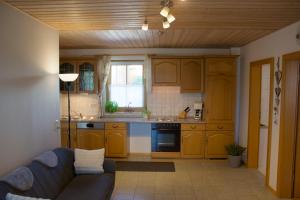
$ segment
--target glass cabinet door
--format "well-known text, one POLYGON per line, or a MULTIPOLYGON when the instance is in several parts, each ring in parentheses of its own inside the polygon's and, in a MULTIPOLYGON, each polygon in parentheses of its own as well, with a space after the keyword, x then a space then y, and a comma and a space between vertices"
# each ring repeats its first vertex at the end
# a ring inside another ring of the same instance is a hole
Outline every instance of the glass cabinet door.
MULTIPOLYGON (((59 72, 60 74, 69 73, 76 73, 76 64, 72 62, 61 62, 60 65, 59 72)), ((63 92, 67 92, 68 88, 67 83, 64 82, 60 80, 60 91, 63 92)), ((76 90, 76 81, 71 83, 70 90, 71 92, 75 92, 76 90)))
POLYGON ((95 64, 92 62, 82 62, 78 64, 79 76, 79 92, 81 92, 94 93, 96 85, 95 84, 95 72, 96 74, 95 68, 95 64))

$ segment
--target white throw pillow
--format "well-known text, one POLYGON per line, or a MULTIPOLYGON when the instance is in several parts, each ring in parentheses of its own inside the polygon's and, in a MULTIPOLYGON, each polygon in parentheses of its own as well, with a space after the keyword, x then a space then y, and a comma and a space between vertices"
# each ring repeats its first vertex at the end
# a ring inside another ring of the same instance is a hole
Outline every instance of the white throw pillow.
POLYGON ((103 166, 104 158, 104 154, 105 152, 104 147, 103 149, 95 150, 91 150, 75 149, 75 164, 74 162, 75 170, 76 174, 99 174, 104 172, 103 166))
POLYGON ((16 195, 9 193, 8 193, 5 198, 7 200, 49 200, 51 199, 46 199, 38 198, 28 197, 16 195))

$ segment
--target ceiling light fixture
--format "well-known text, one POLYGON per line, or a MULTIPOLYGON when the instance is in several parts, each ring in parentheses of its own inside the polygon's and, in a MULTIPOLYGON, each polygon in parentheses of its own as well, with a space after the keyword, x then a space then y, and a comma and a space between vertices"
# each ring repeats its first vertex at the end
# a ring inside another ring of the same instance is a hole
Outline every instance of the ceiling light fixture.
POLYGON ((165 19, 163 22, 163 27, 164 29, 168 29, 170 27, 170 23, 165 19))
POLYGON ((167 19, 168 22, 171 23, 175 21, 175 17, 171 14, 168 14, 167 19))
POLYGON ((142 30, 144 31, 148 31, 149 26, 147 20, 148 19, 145 19, 144 24, 142 26, 142 30))
POLYGON ((165 5, 161 11, 160 10, 160 15, 164 16, 162 17, 167 17, 170 11, 170 8, 166 6, 165 5))

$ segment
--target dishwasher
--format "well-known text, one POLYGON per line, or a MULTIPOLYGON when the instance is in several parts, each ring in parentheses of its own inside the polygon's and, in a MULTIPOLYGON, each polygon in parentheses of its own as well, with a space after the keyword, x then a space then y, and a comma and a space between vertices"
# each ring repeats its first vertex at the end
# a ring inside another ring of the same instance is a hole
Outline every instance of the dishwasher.
POLYGON ((77 148, 83 149, 90 150, 100 149, 105 147, 105 124, 100 122, 80 122, 78 123, 77 124, 77 148))

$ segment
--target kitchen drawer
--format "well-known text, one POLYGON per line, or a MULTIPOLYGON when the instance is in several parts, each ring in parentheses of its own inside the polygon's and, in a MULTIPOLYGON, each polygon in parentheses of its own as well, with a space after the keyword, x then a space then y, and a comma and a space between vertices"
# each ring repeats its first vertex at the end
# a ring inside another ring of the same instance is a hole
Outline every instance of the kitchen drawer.
POLYGON ((181 124, 181 130, 192 130, 190 131, 199 130, 205 130, 205 125, 203 124, 181 124))
POLYGON ((230 123, 208 123, 210 124, 206 124, 206 130, 208 131, 213 130, 211 131, 218 130, 234 130, 234 124, 230 123))
POLYGON ((127 123, 106 123, 105 125, 105 129, 117 129, 115 130, 122 129, 127 129, 127 123))

